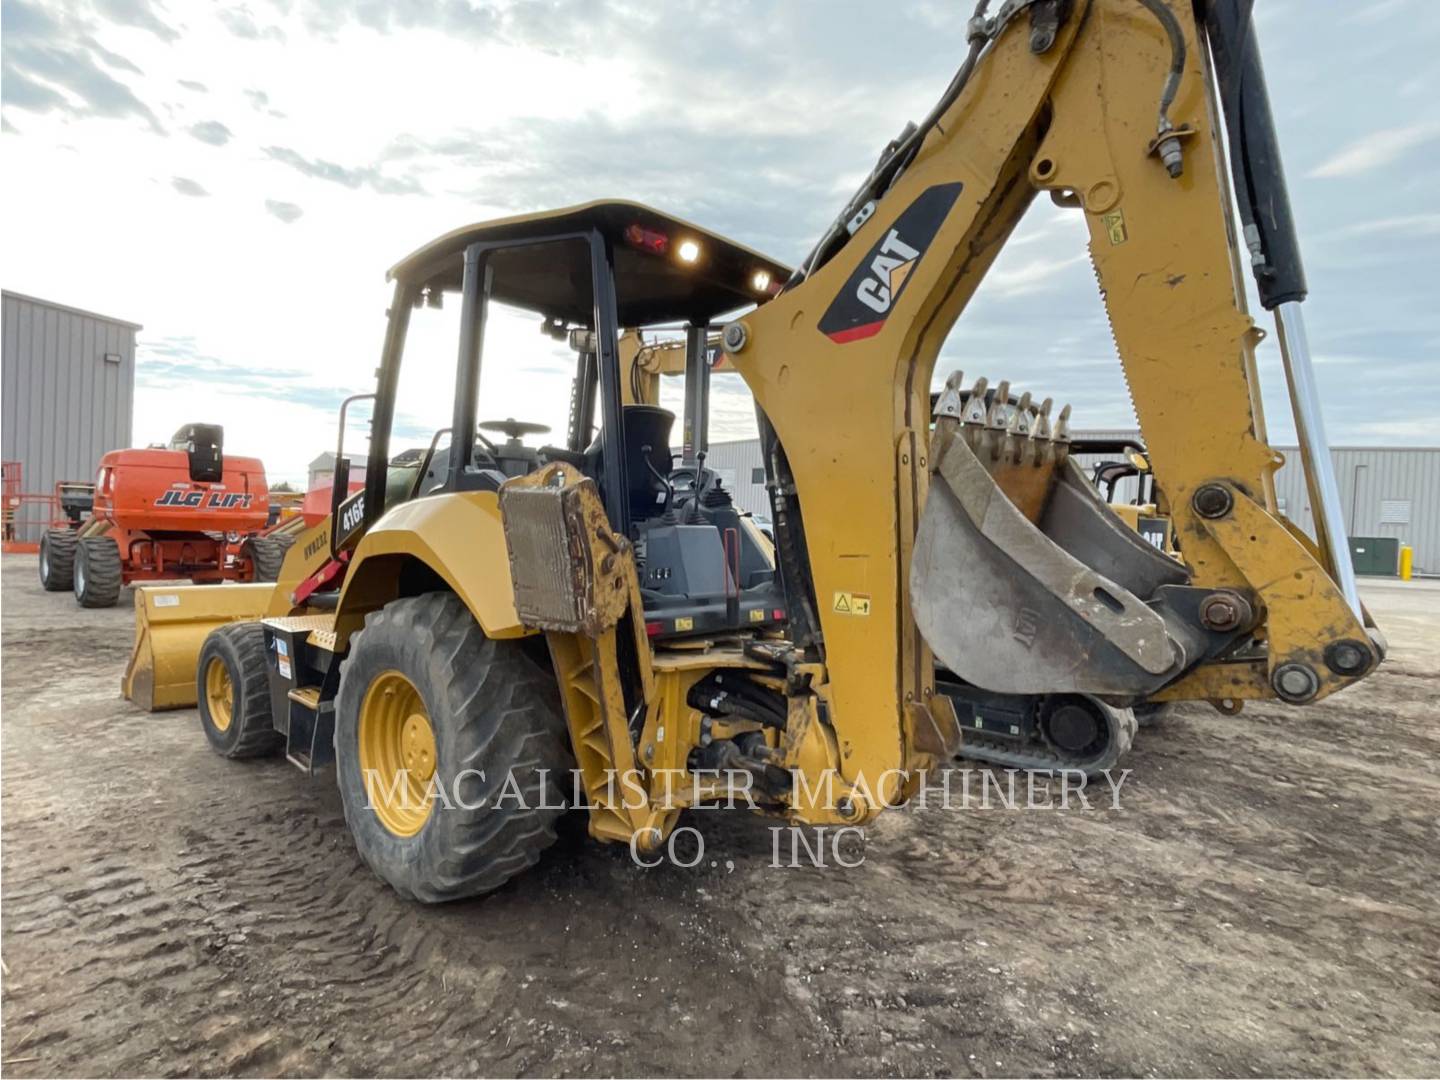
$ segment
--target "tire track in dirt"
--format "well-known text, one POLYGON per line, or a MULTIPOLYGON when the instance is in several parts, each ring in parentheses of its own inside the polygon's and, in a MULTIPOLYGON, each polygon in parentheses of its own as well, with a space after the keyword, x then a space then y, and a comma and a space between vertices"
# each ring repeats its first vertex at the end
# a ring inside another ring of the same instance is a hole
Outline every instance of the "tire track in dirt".
POLYGON ((917 807, 880 818, 855 869, 772 868, 769 822, 738 813, 692 814, 708 853, 696 870, 636 868, 625 851, 584 841, 574 821, 538 869, 481 901, 428 910, 400 901, 363 867, 346 833, 331 775, 308 779, 283 762, 226 763, 209 752, 192 711, 146 716, 116 698, 129 640, 128 612, 74 613, 68 599, 12 580, 6 562, 4 635, 3 948, 10 970, 0 1007, 7 1059, 13 1076, 117 1074, 795 1074, 1424 1073, 1440 1055, 1440 999, 1427 974, 1440 966, 1440 927, 1432 910, 1440 852, 1433 807, 1438 734, 1418 658, 1304 714, 1271 705, 1229 719, 1198 708, 1140 736, 1121 812, 959 812, 917 807))

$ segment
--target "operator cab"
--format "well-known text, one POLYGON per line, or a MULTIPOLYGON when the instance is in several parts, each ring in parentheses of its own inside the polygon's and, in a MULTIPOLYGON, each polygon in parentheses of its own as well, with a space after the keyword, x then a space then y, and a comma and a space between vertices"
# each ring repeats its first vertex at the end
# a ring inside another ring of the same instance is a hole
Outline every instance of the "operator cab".
POLYGON ((788 268, 735 242, 637 203, 597 202, 544 214, 504 219, 457 230, 420 249, 390 270, 396 289, 375 401, 366 487, 334 530, 336 547, 347 545, 398 501, 452 492, 497 491, 506 482, 557 461, 577 468, 596 483, 612 525, 633 542, 649 635, 659 639, 758 628, 784 619, 784 602, 768 538, 733 504, 732 495, 704 461, 709 371, 717 353, 710 330, 725 316, 768 300, 791 274, 788 268), (481 367, 506 363, 506 355, 485 356, 485 325, 493 304, 539 314, 543 331, 573 354, 568 421, 563 435, 529 419, 487 419, 486 393, 481 392, 481 367), (395 422, 395 394, 411 310, 445 303, 458 293, 460 321, 453 416, 400 478, 387 482, 390 431, 395 422), (621 327, 653 339, 656 331, 684 335, 686 422, 649 399, 633 376, 634 351, 621 348, 621 327), (683 431, 685 446, 671 451, 683 431))

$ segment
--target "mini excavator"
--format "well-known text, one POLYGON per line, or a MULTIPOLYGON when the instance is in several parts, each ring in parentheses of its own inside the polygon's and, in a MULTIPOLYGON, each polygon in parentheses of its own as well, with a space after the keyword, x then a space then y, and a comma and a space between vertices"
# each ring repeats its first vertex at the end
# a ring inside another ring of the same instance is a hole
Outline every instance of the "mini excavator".
MULTIPOLYGON (((333 765, 350 830, 363 860, 402 894, 429 902, 485 893, 535 863, 569 802, 585 806, 592 837, 655 853, 686 808, 733 800, 738 784, 755 810, 801 824, 860 825, 909 798, 966 743, 1030 764, 1044 757, 1094 763, 1124 748, 1137 705, 1206 700, 1228 714, 1259 698, 1306 706, 1355 683, 1381 663, 1384 645, 1356 595, 1301 311, 1306 289, 1248 0, 1008 0, 976 8, 960 69, 928 116, 900 132, 809 254, 793 269, 693 224, 635 203, 608 201, 478 224, 442 236, 398 263, 376 385, 364 490, 337 474, 331 518, 297 539, 258 613, 209 629, 192 671, 202 725, 214 749, 230 758, 281 752, 308 771, 333 765), (1165 494, 1182 560, 1157 551, 1106 508, 1072 457, 1069 410, 998 381, 951 372, 932 405, 932 374, 942 344, 1027 207, 1042 194, 1085 218, 1092 260, 1156 480, 1165 494), (682 485, 669 450, 674 414, 625 392, 620 330, 683 325, 687 372, 702 372, 712 333, 756 399, 774 527, 774 549, 691 461, 682 485), (569 422, 557 445, 526 446, 524 425, 500 448, 478 426, 485 316, 494 303, 535 311, 577 357, 569 422), (417 461, 390 468, 396 392, 411 310, 459 294, 460 314, 452 418, 417 461), (1276 323, 1317 524, 1314 541, 1279 513, 1272 478, 1282 458, 1266 441, 1242 272, 1247 265, 1276 323)), ((215 600, 193 591, 163 609, 198 613, 215 600)), ((139 590, 139 632, 160 609, 139 590)), ((139 646, 131 685, 153 677, 139 646)))

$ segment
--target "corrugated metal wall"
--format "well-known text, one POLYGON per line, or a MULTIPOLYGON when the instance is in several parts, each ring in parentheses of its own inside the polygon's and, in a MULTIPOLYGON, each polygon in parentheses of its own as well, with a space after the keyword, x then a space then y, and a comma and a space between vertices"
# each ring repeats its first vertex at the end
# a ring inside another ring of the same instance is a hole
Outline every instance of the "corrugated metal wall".
MULTIPOLYGON (((1422 448, 1332 448, 1344 513, 1352 536, 1394 537, 1414 548, 1415 572, 1440 574, 1440 447, 1422 448)), ((752 483, 753 470, 763 467, 758 440, 711 444, 707 465, 721 473, 737 504, 753 513, 769 515, 768 499, 763 484, 752 483)), ((1286 463, 1276 474, 1276 490, 1281 510, 1309 534, 1314 535, 1309 502, 1297 448, 1277 447, 1286 457, 1286 463)), ((1126 430, 1076 432, 1075 438, 1136 438, 1138 431, 1126 430)), ((1135 479, 1127 479, 1118 484, 1116 502, 1134 499, 1135 479)), ((1094 464, 1116 456, 1077 455, 1088 477, 1094 464)))
MULTIPOLYGON (((1432 448, 1332 448, 1343 511, 1350 536, 1393 537, 1414 548, 1415 572, 1440 573, 1440 447, 1432 448)), ((1283 512, 1313 536, 1310 502, 1297 449, 1279 448, 1288 461, 1276 475, 1276 490, 1283 512)))
MULTIPOLYGON (((1414 548, 1415 572, 1440 574, 1440 447, 1346 447, 1332 449, 1343 512, 1350 537, 1393 537, 1414 548)), ((1287 460, 1274 478, 1279 509, 1313 538, 1313 519, 1298 447, 1276 446, 1287 460)), ((1138 431, 1132 430, 1077 433, 1076 438, 1138 437, 1138 431)), ((1126 480, 1117 485, 1117 501, 1133 498, 1135 480, 1126 480)), ((1103 458, 1083 455, 1078 459, 1087 468, 1103 458)))
MULTIPOLYGON (((4 460, 21 462, 24 491, 49 495, 58 480, 92 480, 101 454, 131 445, 137 325, 7 291, 3 295, 3 378, 0 383, 0 442, 4 460)), ((39 535, 29 528, 19 539, 35 539, 39 535)))

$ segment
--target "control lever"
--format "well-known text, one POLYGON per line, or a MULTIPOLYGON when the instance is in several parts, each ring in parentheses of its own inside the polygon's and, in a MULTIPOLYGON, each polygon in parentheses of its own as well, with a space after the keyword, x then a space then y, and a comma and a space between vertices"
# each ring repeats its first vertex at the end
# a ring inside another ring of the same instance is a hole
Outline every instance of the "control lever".
POLYGON ((697 524, 700 520, 699 512, 706 489, 705 461, 708 454, 704 449, 695 453, 695 483, 691 502, 686 512, 686 524, 697 524))

